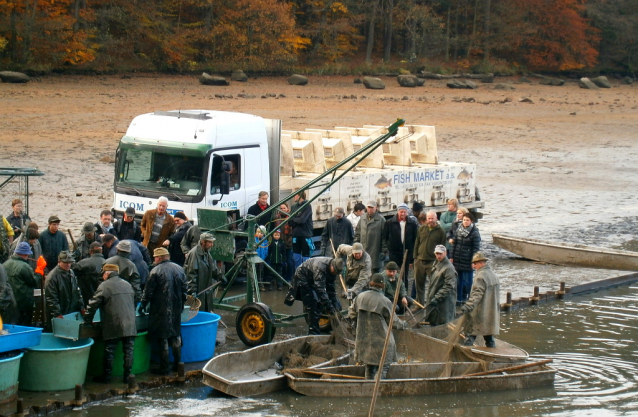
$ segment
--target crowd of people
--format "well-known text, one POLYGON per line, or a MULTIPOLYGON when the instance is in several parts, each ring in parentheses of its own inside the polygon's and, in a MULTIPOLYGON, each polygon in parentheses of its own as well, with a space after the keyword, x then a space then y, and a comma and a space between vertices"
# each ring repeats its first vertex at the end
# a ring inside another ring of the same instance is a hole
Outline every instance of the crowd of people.
MULTIPOLYGON (((259 218, 255 234, 256 252, 264 262, 257 264, 260 290, 281 289, 286 282, 290 288, 285 303, 291 306, 295 299, 301 300, 308 313, 309 334, 320 334, 319 316, 341 310, 340 295, 348 300, 350 316, 359 320, 357 351, 363 362, 371 366, 365 376, 374 375, 378 370, 374 367, 379 338, 385 336, 395 291, 400 290, 396 313, 425 309, 425 320, 433 325, 449 323, 460 311, 473 317, 472 333, 466 341, 471 344, 477 335, 483 335, 487 346, 494 346, 493 336, 498 334, 499 283, 480 251, 481 238, 474 217, 454 199, 448 200, 448 210, 438 218, 434 211, 423 212, 423 205, 415 202, 411 210, 406 204, 400 204, 395 215, 387 221, 377 210, 377 202, 357 203, 348 214, 338 206, 322 231, 320 256, 310 258, 314 250, 312 211, 304 192, 295 193, 293 207, 284 202, 275 210, 269 210, 268 193, 263 190, 247 213, 259 218), (343 276, 343 287, 337 281, 343 276)), ((121 220, 114 223, 110 210, 101 211, 98 221, 85 223, 79 236, 72 238, 71 248, 65 235, 59 228, 62 219, 52 214, 44 231, 25 214, 21 200, 12 201, 12 214, 0 219, 0 313, 5 323, 33 324, 34 292, 45 279, 46 328, 51 329, 51 320, 80 310, 87 324, 91 324, 99 308, 106 350, 102 382, 110 382, 115 347, 120 340, 124 350, 124 380, 132 370, 136 314, 149 314, 149 336, 156 341, 160 354, 159 374, 169 374, 168 349, 172 347, 176 365, 181 357, 180 316, 188 295, 200 298, 202 311, 212 311, 214 283, 225 280, 210 252, 216 237, 192 224, 183 212, 168 213, 168 198, 160 197, 156 208, 146 211, 138 225, 133 207, 127 208, 121 220)))

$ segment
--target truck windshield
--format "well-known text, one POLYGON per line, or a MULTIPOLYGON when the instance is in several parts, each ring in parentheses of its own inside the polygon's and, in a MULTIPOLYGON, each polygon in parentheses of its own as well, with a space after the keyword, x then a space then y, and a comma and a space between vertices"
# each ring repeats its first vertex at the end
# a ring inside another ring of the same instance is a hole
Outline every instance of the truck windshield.
POLYGON ((117 182, 121 185, 146 190, 159 191, 166 190, 172 193, 193 196, 200 195, 203 189, 202 184, 205 157, 195 156, 175 155, 156 151, 132 149, 122 149, 118 162, 117 182))

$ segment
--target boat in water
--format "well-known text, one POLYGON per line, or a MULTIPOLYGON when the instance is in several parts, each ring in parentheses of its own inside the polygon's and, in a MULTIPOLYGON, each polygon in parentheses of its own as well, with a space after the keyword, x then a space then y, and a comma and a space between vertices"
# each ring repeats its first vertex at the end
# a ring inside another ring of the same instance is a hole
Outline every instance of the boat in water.
POLYGON ((550 242, 534 239, 516 237, 499 234, 492 234, 494 244, 508 251, 527 259, 551 264, 575 267, 632 271, 638 271, 638 252, 623 251, 583 245, 574 245, 556 242, 550 242))
MULTIPOLYGON (((380 380, 378 396, 421 396, 426 395, 486 392, 549 386, 554 384, 556 370, 548 365, 550 360, 518 364, 502 363, 457 362, 409 364, 391 364, 386 379, 380 380)), ((329 397, 372 397, 376 380, 364 378, 366 365, 347 365, 310 370, 290 370, 285 373, 289 387, 295 391, 306 396, 329 397)))

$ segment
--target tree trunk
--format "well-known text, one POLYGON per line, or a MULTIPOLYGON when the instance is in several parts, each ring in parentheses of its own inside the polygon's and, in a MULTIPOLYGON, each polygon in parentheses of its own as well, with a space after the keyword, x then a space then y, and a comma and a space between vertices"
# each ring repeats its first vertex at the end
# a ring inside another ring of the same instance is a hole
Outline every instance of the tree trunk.
POLYGON ((489 56, 490 52, 489 47, 490 18, 491 0, 484 0, 484 12, 485 16, 484 25, 484 57, 483 59, 485 63, 489 62, 490 57, 489 56))
POLYGON ((445 60, 449 62, 450 54, 450 37, 451 15, 451 0, 448 4, 447 16, 446 29, 446 35, 445 56, 445 60))
POLYGON ((458 60, 459 34, 459 28, 460 6, 460 0, 456 0, 456 6, 454 27, 453 58, 454 63, 458 60))
POLYGON ((478 6, 479 0, 475 0, 474 10, 474 14, 472 30, 470 37, 469 42, 466 58, 469 60, 470 59, 471 51, 473 48, 473 42, 476 35, 477 22, 478 10, 478 6))
POLYGON ((388 7, 386 13, 387 11, 387 18, 386 22, 385 35, 384 59, 385 63, 390 62, 391 56, 392 41, 393 29, 393 9, 394 7, 393 0, 387 0, 388 7))
POLYGON ((366 51, 366 63, 370 63, 371 59, 372 51, 374 43, 374 36, 375 16, 376 18, 378 0, 374 0, 372 4, 372 9, 369 22, 368 35, 366 51))

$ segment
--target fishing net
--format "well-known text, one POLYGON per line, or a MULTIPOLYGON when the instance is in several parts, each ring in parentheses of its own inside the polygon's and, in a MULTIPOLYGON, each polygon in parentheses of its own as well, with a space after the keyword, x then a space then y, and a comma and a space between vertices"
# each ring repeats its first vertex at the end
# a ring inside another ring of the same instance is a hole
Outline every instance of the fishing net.
MULTIPOLYGON (((188 308, 187 313, 183 321, 186 322, 195 317, 198 313, 199 309, 201 306, 201 302, 198 298, 188 295, 185 304, 188 308)), ((182 314, 186 313, 186 309, 184 313, 182 314)))

